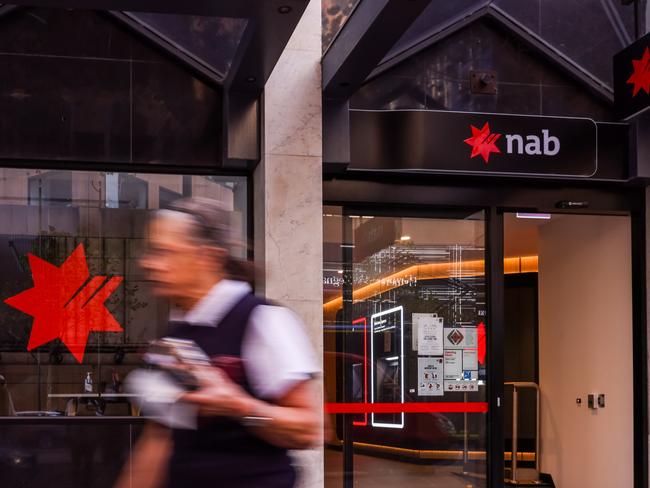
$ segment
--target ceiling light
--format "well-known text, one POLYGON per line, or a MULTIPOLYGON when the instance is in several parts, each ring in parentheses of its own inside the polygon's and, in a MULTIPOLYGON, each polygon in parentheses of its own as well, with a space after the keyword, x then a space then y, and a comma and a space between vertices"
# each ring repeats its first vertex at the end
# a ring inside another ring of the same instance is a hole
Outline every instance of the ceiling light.
POLYGON ((287 14, 291 12, 293 8, 287 5, 283 5, 285 6, 281 6, 278 8, 278 12, 281 14, 287 14))
POLYGON ((411 239, 411 237, 407 235, 405 235, 400 237, 400 241, 410 241, 411 239))
POLYGON ((524 213, 517 212, 516 217, 520 219, 531 219, 550 220, 551 218, 551 214, 539 213, 524 213))

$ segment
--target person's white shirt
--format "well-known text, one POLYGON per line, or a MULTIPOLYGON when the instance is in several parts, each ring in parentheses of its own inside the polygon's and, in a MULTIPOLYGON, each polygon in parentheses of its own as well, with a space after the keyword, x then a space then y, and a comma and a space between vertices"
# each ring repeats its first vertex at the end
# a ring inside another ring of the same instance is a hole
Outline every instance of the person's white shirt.
MULTIPOLYGON (((320 371, 309 339, 299 318, 287 308, 273 305, 259 305, 253 309, 248 323, 241 326, 247 326, 242 345, 242 359, 252 391, 260 398, 274 400, 282 397, 298 383, 309 379, 320 371)), ((190 310, 180 320, 195 326, 214 327, 247 295, 253 291, 247 282, 228 280, 221 280, 190 310)))
MULTIPOLYGON (((246 328, 241 351, 248 382, 256 397, 271 401, 281 398, 300 382, 310 379, 320 371, 312 346, 299 318, 287 308, 273 305, 259 305, 253 309, 247 324, 240 324, 246 328)), ((196 428, 196 408, 192 405, 176 402, 183 392, 178 386, 171 383, 162 372, 152 371, 135 371, 129 376, 127 386, 144 397, 144 413, 157 418, 161 422, 174 428, 196 428)), ((171 321, 181 321, 197 327, 218 327, 219 322, 247 295, 252 292, 250 285, 242 281, 221 280, 186 314, 172 313, 171 321)))

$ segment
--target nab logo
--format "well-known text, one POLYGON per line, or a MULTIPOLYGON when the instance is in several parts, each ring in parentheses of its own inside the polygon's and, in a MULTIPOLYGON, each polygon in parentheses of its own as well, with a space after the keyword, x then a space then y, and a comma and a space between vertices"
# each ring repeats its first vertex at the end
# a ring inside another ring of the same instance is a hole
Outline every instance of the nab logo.
MULTIPOLYGON (((536 135, 505 134, 506 146, 506 154, 525 154, 531 156, 556 156, 560 151, 560 142, 559 138, 550 135, 549 130, 543 129, 541 137, 536 135)), ((488 164, 491 153, 502 154, 496 143, 503 135, 499 133, 492 133, 487 121, 481 129, 471 125, 472 136, 463 141, 472 147, 471 158, 481 155, 486 165, 488 164)))
POLYGON ((5 303, 34 317, 32 328, 27 349, 32 350, 59 338, 67 347, 78 362, 82 363, 90 332, 121 332, 123 329, 106 307, 104 303, 123 281, 123 277, 90 276, 83 245, 80 244, 61 266, 57 266, 29 253, 28 258, 34 283, 33 287, 5 300, 5 303))
POLYGON ((501 153, 495 142, 501 137, 501 134, 492 134, 490 131, 489 123, 485 122, 483 128, 479 129, 472 125, 470 126, 473 136, 463 141, 472 147, 471 158, 473 158, 479 155, 483 157, 485 164, 488 164, 490 155, 492 153, 501 153))
POLYGON ((636 60, 632 60, 633 68, 633 73, 627 81, 626 84, 634 84, 632 97, 635 97, 642 88, 647 94, 650 94, 650 48, 646 47, 644 54, 641 59, 636 60))

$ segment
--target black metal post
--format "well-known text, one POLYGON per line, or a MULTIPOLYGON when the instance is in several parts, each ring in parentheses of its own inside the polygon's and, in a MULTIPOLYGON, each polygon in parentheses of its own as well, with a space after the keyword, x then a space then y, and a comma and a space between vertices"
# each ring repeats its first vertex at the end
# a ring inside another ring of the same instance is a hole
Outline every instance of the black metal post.
MULTIPOLYGON (((342 382, 343 402, 350 402, 352 398, 351 366, 347 356, 351 331, 353 295, 353 238, 352 221, 346 214, 345 209, 342 213, 342 238, 341 248, 343 268, 343 291, 342 295, 343 303, 342 353, 343 357, 341 375, 338 379, 342 382)), ((353 419, 351 414, 343 414, 343 488, 353 488, 353 448, 353 419)))
POLYGON ((504 484, 504 450, 503 411, 502 407, 504 395, 503 377, 504 303, 504 287, 503 214, 494 207, 490 207, 486 221, 487 238, 486 263, 487 293, 488 298, 487 347, 488 382, 487 386, 489 410, 488 415, 488 488, 501 488, 504 484))
MULTIPOLYGON (((634 388, 633 392, 634 424, 634 486, 638 488, 644 488, 648 486, 648 378, 647 355, 647 270, 646 248, 647 244, 646 212, 644 208, 643 210, 631 213, 632 234, 631 238, 632 246, 633 314, 633 374, 634 388)), ((647 199, 644 194, 644 202, 647 206, 647 199)))

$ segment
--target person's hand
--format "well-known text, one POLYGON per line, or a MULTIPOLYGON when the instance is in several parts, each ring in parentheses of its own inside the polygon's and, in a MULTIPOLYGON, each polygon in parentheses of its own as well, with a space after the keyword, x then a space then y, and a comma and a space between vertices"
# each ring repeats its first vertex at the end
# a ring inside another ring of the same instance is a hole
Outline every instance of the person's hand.
POLYGON ((238 418, 247 415, 248 401, 251 397, 246 391, 233 381, 220 369, 215 367, 200 366, 198 367, 192 367, 191 372, 195 375, 199 382, 199 389, 195 391, 189 392, 183 395, 182 400, 188 402, 195 403, 201 407, 201 413, 206 415, 225 416, 238 418))

